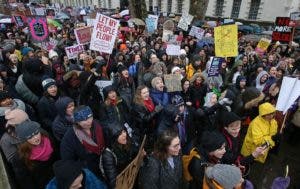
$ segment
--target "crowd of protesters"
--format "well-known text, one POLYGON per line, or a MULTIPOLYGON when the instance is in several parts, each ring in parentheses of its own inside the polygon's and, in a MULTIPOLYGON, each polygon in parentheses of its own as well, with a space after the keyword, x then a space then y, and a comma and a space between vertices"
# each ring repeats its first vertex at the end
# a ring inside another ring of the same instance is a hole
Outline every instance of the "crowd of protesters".
MULTIPOLYGON (((129 34, 123 31, 116 40, 114 49, 111 55, 88 50, 79 54, 77 59, 69 60, 63 48, 77 44, 74 32, 76 24, 65 21, 56 33, 51 33, 49 37, 58 41, 57 47, 49 51, 37 47, 30 39, 30 35, 14 25, 7 26, 1 34, 0 95, 0 146, 8 172, 16 188, 37 189, 115 188, 117 175, 135 158, 144 135, 148 135, 144 149, 144 161, 135 184, 135 188, 153 189, 210 188, 261 188, 263 177, 266 172, 263 165, 268 159, 268 154, 278 146, 282 137, 279 131, 284 117, 275 107, 284 76, 299 77, 300 69, 299 49, 289 44, 284 45, 273 42, 263 56, 254 52, 257 42, 239 38, 239 56, 225 58, 220 66, 219 76, 209 77, 207 73, 211 63, 211 57, 215 56, 213 44, 199 44, 197 39, 188 35, 184 32, 178 32, 182 38, 180 56, 169 56, 166 52, 166 46, 162 39, 161 27, 152 35, 141 33, 129 41, 129 34), (169 93, 163 79, 165 74, 179 74, 181 78, 182 91, 169 93), (104 87, 103 96, 95 82, 98 80, 112 80, 112 85, 104 87), (15 43, 3 43, 7 38, 15 43), (182 156, 191 157, 183 162, 182 156)), ((292 144, 299 142, 300 130, 300 102, 298 98, 289 112, 285 133, 289 134, 288 140, 292 144)), ((205 36, 213 37, 213 28, 206 28, 205 36)))

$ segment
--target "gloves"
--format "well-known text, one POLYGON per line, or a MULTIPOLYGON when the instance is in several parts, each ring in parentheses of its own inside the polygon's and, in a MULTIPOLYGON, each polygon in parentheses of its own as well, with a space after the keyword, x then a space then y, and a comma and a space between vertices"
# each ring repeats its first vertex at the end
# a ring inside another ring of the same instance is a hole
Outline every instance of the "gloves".
POLYGON ((231 105, 233 101, 228 98, 224 98, 218 102, 220 105, 231 105))
POLYGON ((276 134, 271 137, 271 139, 275 142, 279 142, 281 138, 281 134, 279 133, 276 134))
POLYGON ((159 105, 156 106, 154 111, 157 113, 161 112, 163 110, 163 106, 159 105))

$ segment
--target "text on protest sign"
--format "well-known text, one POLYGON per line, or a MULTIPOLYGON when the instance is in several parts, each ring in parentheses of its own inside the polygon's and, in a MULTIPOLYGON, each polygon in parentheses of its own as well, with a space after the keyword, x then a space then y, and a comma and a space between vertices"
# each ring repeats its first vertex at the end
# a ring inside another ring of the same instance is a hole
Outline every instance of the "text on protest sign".
POLYGON ((166 53, 169 55, 180 55, 180 46, 179 45, 167 44, 166 53))
POLYGON ((106 53, 111 54, 111 53, 113 49, 115 40, 118 33, 118 31, 119 21, 104 15, 97 13, 97 14, 93 31, 90 45, 90 49, 93 50, 106 53))
POLYGON ((49 33, 47 23, 46 17, 28 17, 27 21, 29 26, 30 33, 33 41, 35 42, 39 42, 46 41, 48 38, 49 33))
POLYGON ((132 189, 134 185, 136 177, 138 173, 140 167, 143 161, 143 157, 144 157, 143 153, 143 149, 145 144, 146 138, 146 136, 144 136, 143 140, 138 153, 134 160, 117 176, 116 181, 116 189, 132 189))
POLYGON ((208 77, 212 77, 220 75, 219 74, 220 67, 222 63, 222 62, 226 59, 218 57, 213 57, 211 61, 210 68, 209 66, 208 73, 208 77))
POLYGON ((165 74, 164 76, 164 80, 166 88, 167 88, 167 92, 173 92, 182 91, 181 82, 181 74, 165 74))
POLYGON ((261 38, 258 44, 257 45, 256 49, 255 50, 258 54, 262 55, 267 49, 271 42, 272 41, 266 38, 261 38))
POLYGON ((288 42, 291 40, 292 34, 292 30, 293 28, 289 26, 290 24, 290 18, 288 17, 277 17, 276 20, 275 25, 276 25, 274 30, 272 34, 272 39, 273 41, 288 42))
POLYGON ((82 28, 78 28, 74 30, 74 31, 76 38, 78 44, 85 44, 90 43, 91 39, 92 29, 92 27, 80 27, 82 28))
POLYGON ((214 31, 215 41, 214 39, 215 45, 215 55, 218 57, 234 57, 238 55, 238 35, 237 31, 238 31, 237 25, 233 24, 235 25, 227 25, 216 27, 215 27, 214 31))
POLYGON ((192 26, 191 31, 190 29, 189 35, 192 36, 196 37, 198 39, 202 39, 204 35, 205 32, 206 31, 201 28, 194 26, 192 26))
POLYGON ((65 47, 65 49, 68 59, 73 59, 77 58, 78 54, 84 51, 84 45, 75 45, 73 46, 65 47))

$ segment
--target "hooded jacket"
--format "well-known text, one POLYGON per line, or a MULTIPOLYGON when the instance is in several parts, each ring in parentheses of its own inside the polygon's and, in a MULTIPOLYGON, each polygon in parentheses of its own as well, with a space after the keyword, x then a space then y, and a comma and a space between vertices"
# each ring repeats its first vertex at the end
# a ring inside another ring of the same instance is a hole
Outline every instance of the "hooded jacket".
MULTIPOLYGON (((264 119, 262 116, 265 115, 272 113, 276 111, 274 107, 269 103, 264 103, 259 106, 259 115, 250 123, 244 142, 241 150, 241 154, 244 156, 249 156, 256 148, 256 147, 260 146, 266 142, 268 142, 269 143, 271 148, 275 146, 275 142, 273 141, 271 137, 277 133, 277 129, 278 127, 277 123, 275 119, 272 119, 270 122, 264 119)), ((263 163, 264 163, 268 154, 268 150, 267 152, 257 158, 256 157, 256 161, 263 163)))
POLYGON ((155 105, 159 105, 160 103, 160 105, 165 106, 169 103, 169 99, 168 94, 165 89, 162 91, 156 90, 158 89, 151 88, 150 93, 151 98, 152 98, 155 105))
POLYGON ((55 106, 57 110, 58 115, 55 118, 52 124, 52 131, 55 138, 59 141, 61 141, 68 128, 71 128, 73 124, 72 118, 67 116, 66 114, 66 110, 68 106, 69 103, 74 102, 73 99, 72 99, 68 97, 62 97, 56 101, 55 106))
POLYGON ((261 71, 256 78, 256 88, 261 92, 262 92, 267 82, 267 80, 263 83, 260 82, 261 78, 265 75, 267 75, 269 78, 269 74, 265 71, 261 71))

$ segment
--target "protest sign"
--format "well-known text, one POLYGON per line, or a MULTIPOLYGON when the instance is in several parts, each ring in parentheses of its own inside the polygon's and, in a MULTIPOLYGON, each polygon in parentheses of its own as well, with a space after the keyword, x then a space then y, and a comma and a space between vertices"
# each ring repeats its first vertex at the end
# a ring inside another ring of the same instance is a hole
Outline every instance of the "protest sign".
POLYGON ((185 31, 189 30, 188 29, 189 24, 190 24, 193 19, 193 16, 189 14, 183 14, 177 26, 178 27, 184 30, 185 31))
POLYGON ((263 55, 266 51, 269 46, 271 42, 272 41, 266 38, 261 38, 258 44, 257 45, 256 49, 255 50, 257 54, 263 55))
POLYGON ((288 17, 277 17, 276 20, 275 25, 276 25, 272 34, 272 40, 274 41, 278 41, 283 43, 287 43, 291 40, 292 36, 292 32, 293 28, 290 25, 290 18, 288 17))
POLYGON ((173 31, 169 30, 163 30, 163 34, 162 39, 163 42, 169 42, 170 41, 173 36, 174 38, 173 31))
POLYGON ((175 56, 180 55, 180 45, 167 44, 166 53, 169 55, 177 55, 175 56))
POLYGON ((298 78, 284 77, 283 78, 283 79, 279 94, 278 99, 276 106, 276 110, 280 111, 284 111, 283 112, 284 115, 292 105, 297 99, 300 95, 300 81, 298 78))
POLYGON ((83 27, 75 29, 74 31, 76 38, 78 44, 85 44, 90 43, 91 39, 92 27, 90 26, 86 27, 83 27))
POLYGON ((116 181, 116 185, 115 189, 132 189, 134 185, 136 177, 138 173, 140 167, 143 161, 144 155, 144 147, 146 139, 146 136, 144 136, 143 140, 138 153, 134 160, 117 176, 116 181))
POLYGON ((33 15, 42 16, 46 15, 45 14, 45 8, 41 7, 39 8, 34 8, 33 11, 34 9, 33 15))
POLYGON ((13 17, 14 21, 18 27, 23 27, 24 25, 24 21, 21 15, 14 15, 13 17))
POLYGON ((47 25, 47 19, 44 17, 28 17, 27 21, 28 23, 31 36, 33 42, 39 42, 46 41, 48 38, 49 33, 47 25))
POLYGON ((222 63, 224 60, 224 58, 217 57, 213 57, 211 61, 211 63, 207 72, 209 78, 210 77, 218 76, 219 74, 220 67, 222 63))
POLYGON ((76 59, 79 53, 83 52, 84 50, 84 45, 78 44, 80 45, 68 46, 70 47, 65 47, 65 51, 68 58, 69 59, 76 59))
POLYGON ((41 43, 41 48, 45 50, 50 51, 50 50, 55 48, 58 43, 58 41, 52 38, 51 37, 49 41, 45 41, 41 43))
POLYGON ((119 21, 115 19, 108 17, 108 16, 97 13, 97 14, 93 31, 90 45, 90 49, 93 50, 106 53, 111 54, 112 50, 113 49, 115 40, 118 33, 119 21))
POLYGON ((181 82, 181 74, 165 74, 164 76, 164 80, 166 88, 167 88, 167 92, 171 92, 182 91, 181 82))
POLYGON ((148 18, 152 19, 153 21, 154 19, 154 25, 155 31, 157 29, 158 21, 158 16, 154 15, 148 15, 148 18))
POLYGON ((95 20, 96 19, 87 18, 86 21, 87 22, 87 26, 94 26, 95 20))
POLYGON ((199 27, 193 26, 192 26, 191 31, 190 29, 189 35, 192 36, 196 37, 198 39, 202 39, 204 35, 205 32, 206 31, 199 27))
POLYGON ((159 16, 152 15, 148 15, 148 19, 147 17, 145 21, 146 23, 148 33, 155 33, 153 32, 157 29, 158 17, 159 16))
POLYGON ((108 86, 112 85, 112 81, 110 80, 97 80, 95 83, 95 84, 99 89, 101 96, 102 94, 102 96, 104 100, 103 89, 104 88, 107 86, 108 86))
POLYGON ((238 30, 237 25, 233 24, 235 25, 227 25, 216 27, 215 27, 214 31, 215 41, 214 39, 215 47, 215 55, 218 57, 234 57, 238 55, 238 30))
POLYGON ((290 20, 295 21, 296 26, 300 26, 300 12, 292 12, 290 15, 290 20))

